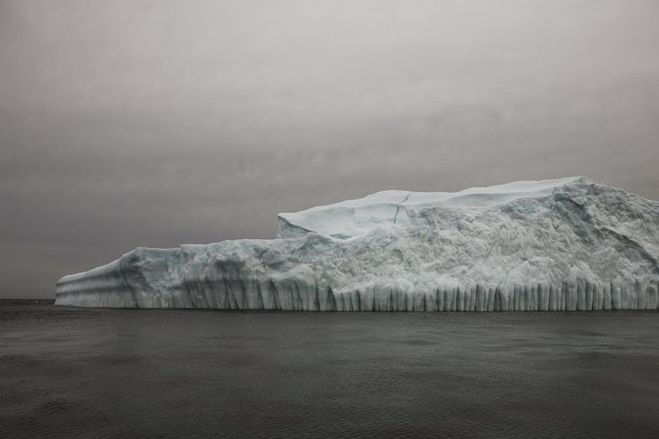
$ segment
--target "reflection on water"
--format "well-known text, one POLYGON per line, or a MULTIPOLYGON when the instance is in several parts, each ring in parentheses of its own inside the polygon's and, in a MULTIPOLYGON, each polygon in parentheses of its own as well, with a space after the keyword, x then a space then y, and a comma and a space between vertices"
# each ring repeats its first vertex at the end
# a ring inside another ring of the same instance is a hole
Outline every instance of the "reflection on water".
POLYGON ((0 437, 390 437, 659 437, 659 314, 655 313, 318 313, 235 313, 202 311, 79 309, 0 302, 0 437))

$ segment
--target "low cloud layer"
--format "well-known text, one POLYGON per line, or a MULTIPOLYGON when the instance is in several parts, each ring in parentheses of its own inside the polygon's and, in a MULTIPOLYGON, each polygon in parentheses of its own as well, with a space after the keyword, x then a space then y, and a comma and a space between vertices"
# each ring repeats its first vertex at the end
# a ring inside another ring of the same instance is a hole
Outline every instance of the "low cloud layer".
POLYGON ((659 200, 659 55, 658 3, 636 0, 586 2, 562 1, 373 1, 94 2, 80 1, 2 1, 0 10, 0 297, 52 297, 56 278, 109 261, 136 246, 167 247, 237 238, 274 236, 276 214, 393 188, 423 191, 448 191, 515 180, 582 175, 659 200))

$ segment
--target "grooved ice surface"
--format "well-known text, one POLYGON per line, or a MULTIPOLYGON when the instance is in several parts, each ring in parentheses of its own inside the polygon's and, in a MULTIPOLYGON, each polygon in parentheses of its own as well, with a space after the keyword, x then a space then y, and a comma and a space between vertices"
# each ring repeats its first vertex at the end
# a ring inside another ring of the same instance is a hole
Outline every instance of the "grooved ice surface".
POLYGON ((657 309, 659 274, 659 203, 580 177, 551 180, 518 182, 451 193, 425 193, 387 190, 359 199, 278 215, 278 239, 266 240, 232 240, 206 245, 184 245, 176 249, 137 248, 105 266, 61 278, 57 284, 56 305, 127 307, 153 307, 333 311, 499 311, 657 309))

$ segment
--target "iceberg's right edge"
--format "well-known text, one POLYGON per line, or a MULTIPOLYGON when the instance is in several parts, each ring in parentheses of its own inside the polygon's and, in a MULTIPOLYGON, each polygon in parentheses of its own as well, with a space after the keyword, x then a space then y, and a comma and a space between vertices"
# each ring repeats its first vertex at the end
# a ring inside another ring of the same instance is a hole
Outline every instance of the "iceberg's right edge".
POLYGON ((279 237, 271 240, 234 240, 205 245, 185 245, 175 249, 138 248, 108 264, 82 273, 65 276, 57 282, 56 305, 144 308, 207 308, 235 310, 334 311, 557 311, 658 310, 659 272, 659 203, 580 177, 553 180, 526 181, 449 193, 423 193, 404 191, 384 191, 359 199, 279 215, 279 237))

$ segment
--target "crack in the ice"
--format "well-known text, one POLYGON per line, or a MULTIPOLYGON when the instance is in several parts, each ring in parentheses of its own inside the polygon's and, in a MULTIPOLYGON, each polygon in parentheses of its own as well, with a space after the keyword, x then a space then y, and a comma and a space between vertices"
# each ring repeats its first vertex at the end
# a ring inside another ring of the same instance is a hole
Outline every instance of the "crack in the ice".
POLYGON ((393 220, 393 224, 396 224, 398 215, 400 210, 401 205, 407 201, 413 193, 414 192, 409 192, 404 198, 397 206, 397 207, 393 220))

